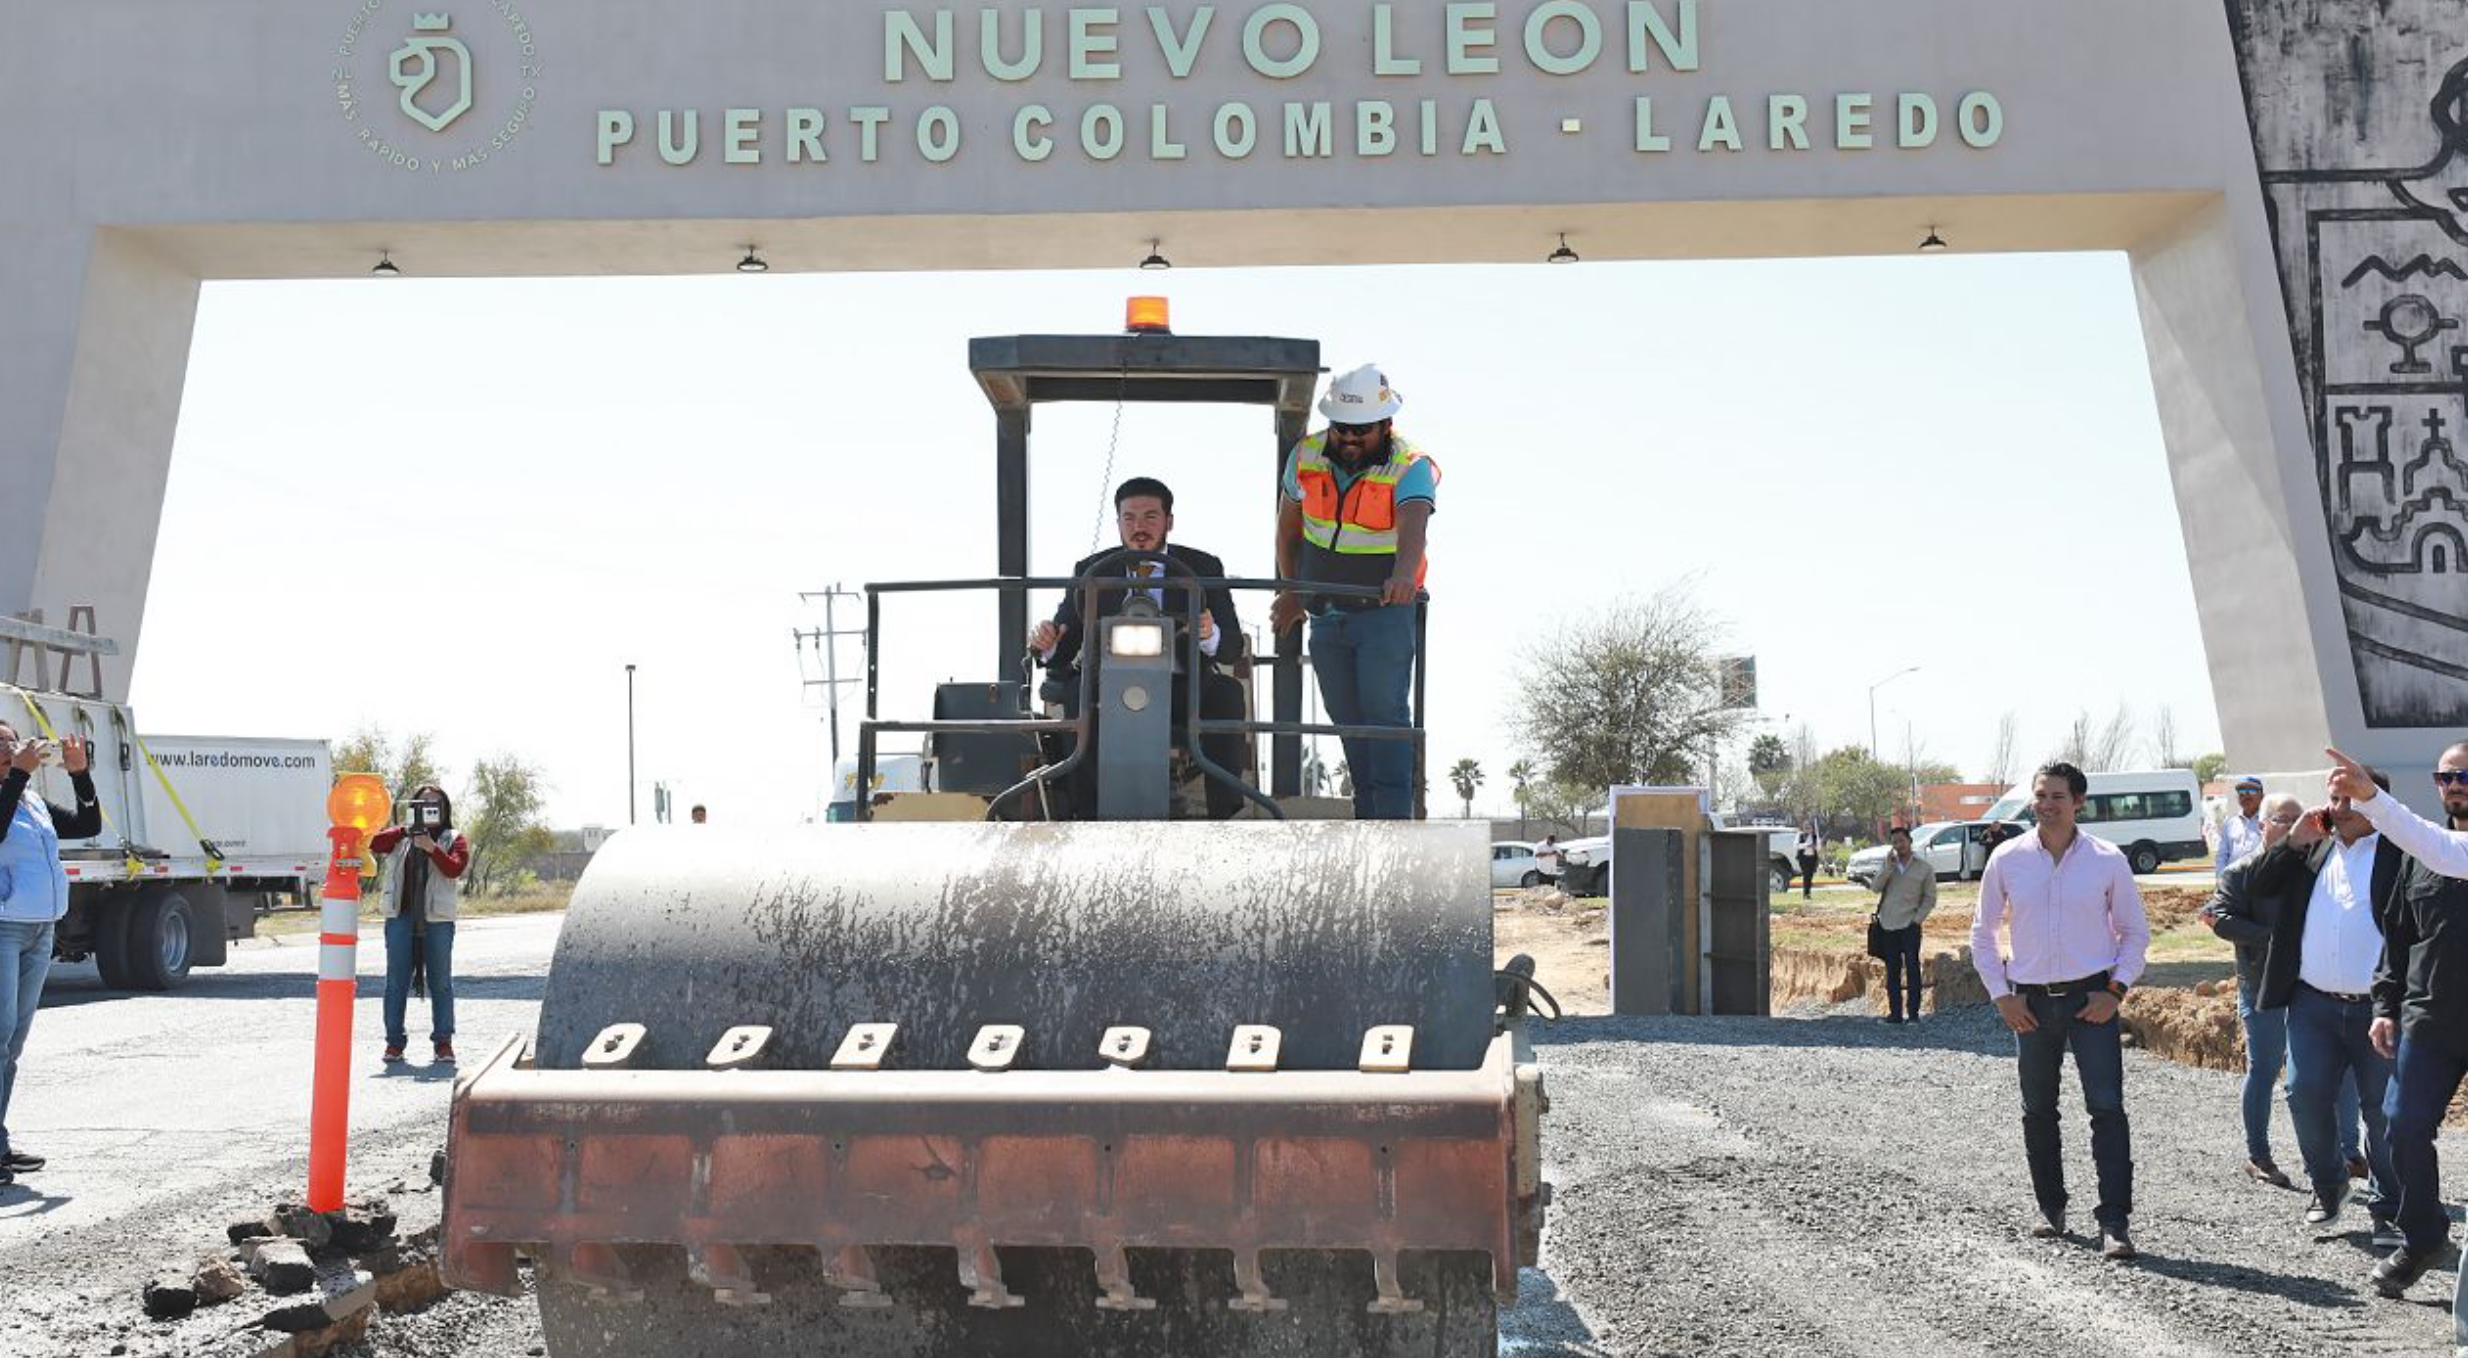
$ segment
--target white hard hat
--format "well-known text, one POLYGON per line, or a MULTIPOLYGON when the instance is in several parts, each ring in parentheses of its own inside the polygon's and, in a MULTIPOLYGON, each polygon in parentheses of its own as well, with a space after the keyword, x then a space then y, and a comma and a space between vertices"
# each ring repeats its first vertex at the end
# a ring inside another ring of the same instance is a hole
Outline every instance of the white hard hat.
POLYGON ((1319 411, 1334 423, 1352 425, 1371 424, 1394 417, 1402 405, 1402 398, 1377 366, 1368 364, 1333 378, 1326 394, 1318 404, 1319 411))

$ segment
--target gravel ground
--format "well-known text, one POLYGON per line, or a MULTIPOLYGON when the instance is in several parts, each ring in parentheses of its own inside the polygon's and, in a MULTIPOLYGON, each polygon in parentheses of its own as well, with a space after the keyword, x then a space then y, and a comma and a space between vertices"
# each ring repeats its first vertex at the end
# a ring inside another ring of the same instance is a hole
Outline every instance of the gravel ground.
MULTIPOLYGON (((2409 1302, 2383 1302, 2362 1285, 2373 1258, 2354 1210, 2346 1234, 2319 1237, 2300 1222, 2304 1198, 2241 1178, 2234 1077, 2128 1053, 2128 1102, 2137 1135, 2139 1263, 2104 1264, 2091 1241, 2033 1242, 2009 1038, 1984 1007, 1897 1029, 1847 1011, 1806 1011, 1778 1019, 1570 1019, 1537 1033, 1555 1104, 1545 1126, 1556 1200, 1543 1269, 1527 1272, 1519 1305, 1504 1318, 1502 1352, 1522 1358, 1630 1358, 1666 1354, 1982 1354, 2048 1346, 2146 1354, 2444 1353, 2448 1349, 2450 1272, 2432 1274, 2409 1302)), ((73 1231, 32 1216, 1 1222, 0 1354, 236 1355, 252 1349, 222 1316, 157 1327, 136 1313, 134 1286, 154 1266, 195 1256, 231 1216, 263 1207, 266 1181, 294 1182, 300 1167, 285 1162, 73 1231)), ((530 1303, 458 1294, 417 1316, 387 1316, 346 1358, 492 1358, 540 1353, 537 1311, 530 1303)), ((355 1181, 379 1188, 395 1180, 406 1233, 435 1220, 425 1161, 443 1129, 419 1122, 364 1137, 354 1150, 355 1181)), ((2089 1226, 2087 1125, 2071 1110, 2065 1124, 2080 1227, 2089 1226)), ((2295 1159, 2283 1116, 2277 1138, 2285 1162, 2295 1159)), ((2453 1165, 2468 1164, 2468 1146, 2450 1136, 2453 1165)))
MULTIPOLYGON (((2362 1285, 2372 1260, 2361 1211, 2351 1208, 2345 1234, 2319 1236, 2301 1222, 2304 1197, 2244 1180, 2234 1077, 2128 1053, 2127 1103, 2135 1134, 2138 1263, 2102 1262, 2093 1237, 2043 1243, 2023 1234, 2034 1216, 2022 1154, 2011 1038, 1984 1005, 1901 1029, 1843 1010, 1778 1019, 1581 1019, 1545 1031, 1553 1114, 1545 1129, 1558 1195, 1544 1266, 1592 1330, 1590 1354, 1987 1354, 2049 1346, 2146 1354, 2440 1353, 2449 1350, 2451 1272, 2430 1274, 2408 1302, 2381 1301, 2362 1285)), ((2065 1134, 2077 1232, 2090 1228, 2088 1132, 2069 1068, 2065 1134)), ((2274 1142, 2286 1164, 2296 1158, 2283 1113, 2274 1142)))
MULTIPOLYGON (((2118 1266, 2098 1259, 2095 1238, 2041 1243, 2023 1235, 2033 1215, 2022 1158, 2010 1038, 1985 1007, 1898 1029, 1847 1011, 1809 1011, 1781 1019, 1579 1019, 1543 1028, 1540 1045, 1555 1106, 1545 1126, 1557 1201, 1543 1269, 1527 1272, 1519 1305, 1504 1319, 1502 1353, 1520 1358, 1632 1358, 1668 1354, 2002 1354, 2038 1346, 2158 1354, 2440 1353, 2448 1350, 2450 1271, 2431 1274, 2409 1302, 2383 1302, 2362 1285, 2373 1258, 2356 1209, 2345 1234, 2319 1236, 2301 1223, 2302 1195, 2251 1184, 2241 1176, 2235 1077, 2128 1054, 2128 1105, 2136 1129, 2139 1263, 2118 1266)), ((419 1318, 391 1318, 352 1358, 538 1353, 537 1314, 530 1305, 459 1296, 419 1318)), ((2067 1138, 2079 1229, 2090 1226, 2087 1130, 2069 1073, 2067 1138)), ((2277 1143, 2295 1160, 2283 1113, 2277 1143)))

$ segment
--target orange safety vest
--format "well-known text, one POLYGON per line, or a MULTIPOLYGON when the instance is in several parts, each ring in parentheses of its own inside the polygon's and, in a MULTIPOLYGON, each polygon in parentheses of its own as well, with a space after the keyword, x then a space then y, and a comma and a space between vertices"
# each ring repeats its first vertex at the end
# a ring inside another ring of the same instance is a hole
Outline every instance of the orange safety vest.
MULTIPOLYGON (((1304 540, 1316 549, 1343 557, 1393 556, 1398 549, 1395 506, 1395 487, 1416 464, 1428 462, 1436 484, 1440 472, 1436 462, 1406 440, 1392 434, 1388 461, 1364 470, 1339 497, 1336 470, 1326 450, 1326 435, 1324 431, 1308 436, 1295 446, 1296 474, 1302 494, 1301 509, 1304 540)), ((1427 551, 1417 576, 1418 586, 1427 575, 1429 560, 1427 551)))

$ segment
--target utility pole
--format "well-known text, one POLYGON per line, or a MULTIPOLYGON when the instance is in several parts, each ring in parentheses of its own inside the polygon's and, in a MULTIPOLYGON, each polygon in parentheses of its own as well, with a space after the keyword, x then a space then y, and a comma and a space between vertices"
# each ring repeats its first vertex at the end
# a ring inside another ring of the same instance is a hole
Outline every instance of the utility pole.
POLYGON ((629 826, 636 824, 636 800, 635 720, 634 683, 636 665, 630 662, 624 665, 627 683, 627 745, 629 826))
POLYGON ((1896 672, 1870 685, 1868 689, 1871 736, 1869 751, 1872 761, 1880 759, 1876 732, 1875 697, 1877 691, 1895 679, 1919 670, 1922 666, 1912 665, 1896 672))
POLYGON ((858 682, 855 678, 843 679, 839 676, 836 661, 838 639, 843 636, 864 637, 863 629, 839 629, 836 625, 836 600, 840 598, 859 599, 860 595, 835 583, 824 590, 799 592, 801 602, 821 601, 825 611, 824 626, 817 630, 793 630, 793 637, 801 649, 808 642, 814 643, 822 662, 823 676, 820 680, 808 679, 801 682, 803 687, 824 687, 828 714, 830 756, 835 773, 841 757, 839 710, 839 690, 845 685, 858 682))

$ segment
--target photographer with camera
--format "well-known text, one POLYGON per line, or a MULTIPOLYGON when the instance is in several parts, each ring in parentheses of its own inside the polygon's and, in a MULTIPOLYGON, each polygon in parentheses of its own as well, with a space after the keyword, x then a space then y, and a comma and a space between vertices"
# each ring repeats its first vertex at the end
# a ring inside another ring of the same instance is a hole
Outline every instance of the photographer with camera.
POLYGON ((450 798, 433 783, 415 791, 405 805, 405 825, 378 832, 369 849, 378 858, 387 963, 384 1009, 387 1063, 403 1062, 407 1038, 406 1012, 409 995, 419 991, 429 996, 434 1060, 440 1063, 454 1062, 452 951, 460 879, 470 862, 469 840, 453 828, 450 798))
POLYGON ((55 923, 66 914, 70 891, 60 849, 60 840, 91 837, 103 829, 99 800, 89 772, 90 744, 74 736, 61 743, 23 740, 12 725, 0 721, 0 760, 6 760, 6 773, 0 776, 0 1185, 13 1181, 15 1174, 41 1169, 45 1159, 14 1148, 7 1130, 7 1113, 18 1065, 53 957, 55 923), (69 774, 75 805, 65 808, 27 792, 32 777, 44 764, 56 762, 69 774))

